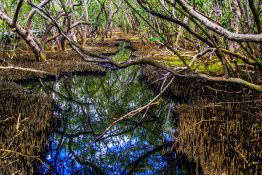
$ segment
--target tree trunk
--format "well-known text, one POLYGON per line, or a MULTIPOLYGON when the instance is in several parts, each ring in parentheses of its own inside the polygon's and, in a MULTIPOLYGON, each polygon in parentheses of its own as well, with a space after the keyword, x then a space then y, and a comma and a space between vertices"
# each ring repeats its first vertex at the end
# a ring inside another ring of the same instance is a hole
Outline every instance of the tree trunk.
POLYGON ((104 41, 105 38, 108 37, 108 31, 109 33, 112 29, 113 12, 113 4, 112 0, 110 0, 108 15, 107 24, 105 29, 102 35, 101 41, 104 41))
POLYGON ((8 25, 12 30, 12 31, 17 33, 27 44, 30 48, 34 54, 37 60, 42 61, 44 61, 46 58, 42 47, 37 40, 33 35, 32 33, 28 32, 20 25, 17 22, 13 24, 13 20, 7 15, 4 12, 0 11, 0 19, 1 19, 7 23, 8 25))
MULTIPOLYGON (((179 32, 176 39, 175 43, 175 47, 179 47, 179 44, 181 36, 183 35, 184 29, 181 25, 179 28, 179 32)), ((188 18, 185 16, 183 21, 184 21, 185 24, 189 23, 188 22, 188 18)))

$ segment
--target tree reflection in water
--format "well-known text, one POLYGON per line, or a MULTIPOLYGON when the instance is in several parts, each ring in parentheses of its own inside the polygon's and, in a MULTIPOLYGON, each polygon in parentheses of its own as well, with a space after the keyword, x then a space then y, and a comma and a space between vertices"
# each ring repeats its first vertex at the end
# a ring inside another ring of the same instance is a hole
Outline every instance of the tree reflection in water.
POLYGON ((56 104, 54 112, 54 129, 50 137, 50 143, 47 149, 47 153, 43 158, 46 165, 39 165, 37 172, 44 174, 117 174, 194 174, 195 165, 186 161, 186 157, 176 155, 172 150, 172 145, 175 140, 176 130, 176 117, 172 110, 174 103, 159 98, 157 105, 132 118, 128 118, 114 125, 111 130, 101 137, 101 135, 111 123, 128 112, 146 104, 155 97, 156 93, 146 88, 144 84, 138 81, 140 72, 129 69, 112 72, 103 77, 95 76, 72 77, 56 82, 49 83, 45 87, 46 93, 50 93, 56 104))

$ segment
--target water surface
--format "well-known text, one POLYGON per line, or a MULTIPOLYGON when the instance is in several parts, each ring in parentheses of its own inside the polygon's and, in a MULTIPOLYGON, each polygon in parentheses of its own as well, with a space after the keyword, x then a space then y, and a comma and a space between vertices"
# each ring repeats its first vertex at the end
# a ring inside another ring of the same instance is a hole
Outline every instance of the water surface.
POLYGON ((174 103, 162 97, 159 98, 153 106, 132 117, 128 117, 112 126, 108 132, 104 133, 107 128, 115 121, 129 112, 138 108, 146 104, 155 97, 157 93, 149 89, 139 80, 140 72, 138 68, 108 72, 105 76, 78 76, 65 78, 59 81, 46 83, 42 90, 53 98, 55 102, 55 108, 53 114, 53 121, 54 129, 50 136, 49 144, 46 153, 43 157, 45 163, 38 168, 38 172, 44 174, 108 174, 116 175, 125 174, 192 174, 191 169, 195 169, 194 164, 186 163, 186 158, 175 154, 172 147, 176 139, 177 131, 177 117, 174 112, 174 103))

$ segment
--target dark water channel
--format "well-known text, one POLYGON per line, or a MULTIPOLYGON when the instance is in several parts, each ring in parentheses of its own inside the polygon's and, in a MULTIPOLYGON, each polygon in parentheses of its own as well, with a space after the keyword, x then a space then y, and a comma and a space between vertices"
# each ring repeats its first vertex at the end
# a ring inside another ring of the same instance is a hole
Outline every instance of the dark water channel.
POLYGON ((122 70, 109 72, 104 76, 77 76, 65 78, 56 82, 51 82, 45 83, 45 87, 40 90, 50 95, 55 102, 55 108, 53 114, 53 130, 49 138, 49 143, 43 158, 44 163, 38 167, 35 173, 48 174, 110 174, 114 175, 123 174, 193 174, 195 169, 194 164, 187 161, 186 157, 177 155, 173 152, 172 147, 176 137, 177 117, 173 111, 174 103, 162 97, 157 100, 157 103, 146 111, 143 111, 133 117, 129 117, 117 123, 106 133, 104 133, 107 127, 117 119, 123 116, 129 112, 146 104, 158 94, 146 87, 139 79, 140 69, 136 68, 122 70))

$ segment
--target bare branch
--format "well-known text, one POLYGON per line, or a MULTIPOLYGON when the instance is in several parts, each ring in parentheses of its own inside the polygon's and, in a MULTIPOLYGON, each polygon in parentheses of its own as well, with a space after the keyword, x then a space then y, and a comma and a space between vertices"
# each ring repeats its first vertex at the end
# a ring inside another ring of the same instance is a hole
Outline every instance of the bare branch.
MULTIPOLYGON (((17 17, 16 14, 13 20, 5 13, 1 11, 0 12, 0 19, 1 19, 8 24, 9 27, 13 29, 13 31, 17 33, 18 35, 22 37, 31 49, 36 57, 37 59, 41 60, 45 60, 45 55, 43 54, 41 46, 40 46, 38 41, 33 35, 28 33, 17 21, 17 17)), ((20 9, 22 4, 21 3, 20 8, 18 8, 19 6, 18 5, 15 13, 19 13, 19 9, 20 9)))
POLYGON ((197 33, 190 28, 192 27, 190 27, 184 22, 176 18, 164 15, 158 12, 148 8, 144 6, 144 4, 140 1, 142 0, 138 0, 139 5, 149 13, 156 16, 160 18, 174 23, 184 28, 191 34, 195 37, 209 46, 212 47, 213 45, 208 39, 201 36, 197 33))
POLYGON ((242 42, 262 42, 262 34, 241 34, 233 33, 229 31, 215 23, 211 21, 204 16, 197 12, 189 5, 183 0, 177 0, 177 1, 182 8, 189 14, 195 18, 208 28, 214 32, 218 33, 218 34, 223 36, 229 39, 230 40, 242 42))
POLYGON ((19 12, 21 8, 24 1, 25 0, 19 0, 17 4, 13 19, 12 24, 12 26, 15 26, 16 22, 17 23, 19 12))
POLYGON ((254 2, 253 0, 248 0, 250 8, 253 14, 254 20, 257 26, 258 32, 258 33, 262 33, 262 23, 259 21, 261 21, 259 17, 260 17, 260 15, 258 11, 257 11, 255 7, 254 2))
POLYGON ((226 54, 228 54, 240 59, 245 63, 251 65, 256 65, 256 61, 249 59, 242 55, 237 53, 233 52, 230 51, 225 49, 222 49, 220 50, 226 54))
POLYGON ((194 58, 192 60, 189 65, 191 68, 192 66, 197 59, 201 57, 210 52, 214 52, 216 50, 213 48, 208 48, 202 52, 199 53, 192 57, 194 58))
MULTIPOLYGON (((35 16, 36 10, 34 7, 29 13, 27 17, 27 21, 26 28, 27 32, 28 32, 32 25, 32 21, 34 14, 35 16)), ((41 2, 38 6, 42 8, 43 7, 51 1, 52 0, 45 0, 41 2)))
POLYGON ((80 25, 91 25, 91 23, 84 21, 78 21, 74 23, 70 26, 70 29, 72 29, 80 25))
POLYGON ((4 12, 0 10, 0 19, 1 19, 7 23, 11 28, 13 21, 5 12, 4 12))

